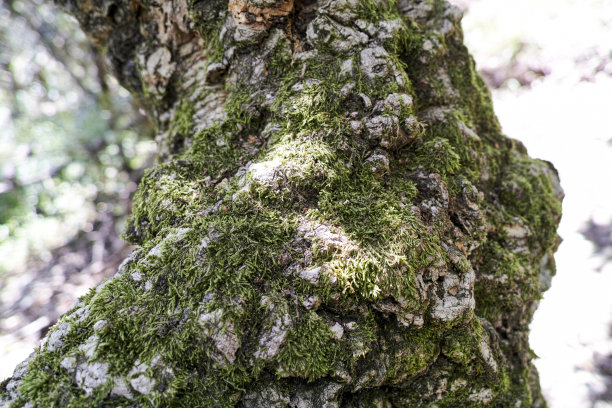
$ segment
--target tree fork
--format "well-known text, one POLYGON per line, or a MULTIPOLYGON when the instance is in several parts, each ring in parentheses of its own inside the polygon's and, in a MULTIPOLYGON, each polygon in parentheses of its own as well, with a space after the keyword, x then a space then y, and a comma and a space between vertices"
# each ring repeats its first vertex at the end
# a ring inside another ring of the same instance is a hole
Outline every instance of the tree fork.
POLYGON ((159 163, 142 178, 125 236, 139 246, 112 277, 83 297, 1 387, 4 406, 408 407, 544 406, 528 340, 528 323, 552 276, 563 192, 552 164, 529 158, 521 143, 503 136, 491 106, 490 96, 462 42, 461 11, 442 0, 212 0, 141 1, 61 0, 60 4, 75 16, 94 43, 105 50, 120 82, 145 101, 158 127, 159 163))

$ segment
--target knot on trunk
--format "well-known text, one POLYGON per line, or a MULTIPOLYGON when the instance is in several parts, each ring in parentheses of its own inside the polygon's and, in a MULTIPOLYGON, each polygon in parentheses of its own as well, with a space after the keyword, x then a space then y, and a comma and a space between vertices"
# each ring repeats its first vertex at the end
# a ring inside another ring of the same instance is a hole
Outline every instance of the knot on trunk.
POLYGON ((293 10, 294 6, 294 0, 230 0, 228 4, 228 9, 234 20, 237 26, 235 38, 238 41, 253 41, 259 39, 267 30, 272 24, 279 21, 290 14, 293 10))

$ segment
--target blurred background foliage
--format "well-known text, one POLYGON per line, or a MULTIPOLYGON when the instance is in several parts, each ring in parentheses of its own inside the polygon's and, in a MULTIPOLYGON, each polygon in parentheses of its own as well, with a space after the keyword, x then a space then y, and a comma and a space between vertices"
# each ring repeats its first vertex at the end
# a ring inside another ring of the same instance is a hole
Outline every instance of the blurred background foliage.
POLYGON ((144 168, 150 166, 155 148, 153 137, 154 128, 138 105, 107 71, 103 53, 94 50, 74 19, 62 12, 51 2, 39 0, 3 0, 0 4, 0 348, 21 360, 20 341, 37 341, 60 315, 72 307, 74 299, 112 273, 129 249, 119 236, 130 207, 130 199, 144 168))

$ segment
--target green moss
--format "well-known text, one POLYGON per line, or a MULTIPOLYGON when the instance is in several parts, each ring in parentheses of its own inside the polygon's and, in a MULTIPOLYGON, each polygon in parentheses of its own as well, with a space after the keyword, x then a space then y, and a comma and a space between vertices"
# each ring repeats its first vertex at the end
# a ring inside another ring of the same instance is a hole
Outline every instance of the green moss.
POLYGON ((179 134, 184 138, 189 136, 192 134, 193 124, 193 115, 196 114, 192 103, 186 102, 182 102, 179 106, 175 113, 171 128, 173 132, 179 134))
POLYGON ((413 184, 403 178, 400 171, 391 176, 388 182, 379 180, 368 167, 360 169, 357 177, 354 172, 351 177, 341 178, 330 184, 320 192, 317 208, 309 213, 315 218, 323 220, 333 220, 358 248, 349 254, 337 253, 329 263, 329 268, 340 278, 340 282, 347 293, 358 293, 367 298, 376 298, 382 294, 392 294, 410 299, 415 299, 414 273, 417 269, 425 267, 432 254, 440 251, 434 239, 419 239, 422 227, 413 214, 410 205, 416 194, 416 190, 413 184))
POLYGON ((435 138, 425 142, 414 151, 414 162, 425 167, 428 172, 440 174, 444 177, 450 175, 454 175, 460 168, 460 157, 455 151, 452 145, 446 139, 440 138, 435 138))
POLYGON ((196 22, 196 29, 209 46, 209 62, 217 62, 222 58, 226 45, 220 39, 220 32, 226 19, 227 13, 227 0, 209 0, 205 2, 194 0, 188 0, 187 5, 190 17, 196 22))
POLYGON ((165 164, 146 172, 141 181, 140 187, 135 197, 133 209, 125 236, 130 241, 134 243, 142 243, 156 236, 158 232, 170 226, 177 226, 195 217, 197 209, 205 207, 209 198, 202 193, 201 183, 192 178, 194 168, 190 165, 182 169, 171 164, 165 164))
POLYGON ((281 376, 301 377, 311 382, 333 372, 340 356, 340 343, 334 336, 330 328, 317 313, 310 312, 303 316, 299 317, 297 323, 297 329, 291 332, 284 347, 278 357, 279 368, 277 374, 281 376), (314 354, 312 350, 318 350, 314 354))
POLYGON ((551 175, 555 170, 551 169, 547 163, 540 161, 535 161, 524 156, 513 156, 507 166, 501 189, 501 200, 510 216, 517 216, 524 220, 531 230, 531 240, 534 244, 538 244, 545 248, 553 246, 556 238, 556 230, 561 214, 561 204, 555 196, 554 188, 551 182, 551 175))
POLYGON ((440 351, 439 339, 440 333, 435 330, 427 329, 404 331, 396 343, 391 346, 395 349, 391 353, 391 360, 387 374, 387 380, 391 385, 401 384, 413 378, 427 370, 427 369, 439 355, 440 351))
POLYGON ((357 17, 373 23, 377 23, 381 21, 395 19, 399 17, 398 12, 398 5, 397 0, 387 0, 383 2, 372 0, 359 0, 360 7, 355 10, 357 17))
POLYGON ((451 43, 448 51, 462 57, 447 63, 448 70, 452 85, 460 92, 461 100, 465 105, 470 118, 473 122, 476 128, 477 133, 494 142, 499 142, 501 138, 501 128, 497 119, 493 111, 490 92, 481 77, 477 73, 473 58, 469 55, 465 46, 451 43))

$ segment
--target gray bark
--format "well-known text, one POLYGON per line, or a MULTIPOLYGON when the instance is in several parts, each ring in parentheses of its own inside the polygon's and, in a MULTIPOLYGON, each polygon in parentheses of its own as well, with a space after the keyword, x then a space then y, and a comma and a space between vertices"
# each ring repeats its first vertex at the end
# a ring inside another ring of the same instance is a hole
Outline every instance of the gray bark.
POLYGON ((76 16, 94 43, 105 48, 119 80, 146 101, 159 128, 159 164, 144 175, 125 237, 139 246, 113 278, 91 291, 53 328, 40 347, 3 385, 3 405, 21 406, 441 407, 482 406, 517 407, 544 406, 528 342, 528 323, 553 273, 562 190, 552 164, 529 158, 520 142, 502 136, 486 89, 461 41, 460 11, 441 0, 191 0, 137 1, 64 0, 61 4, 76 16))

